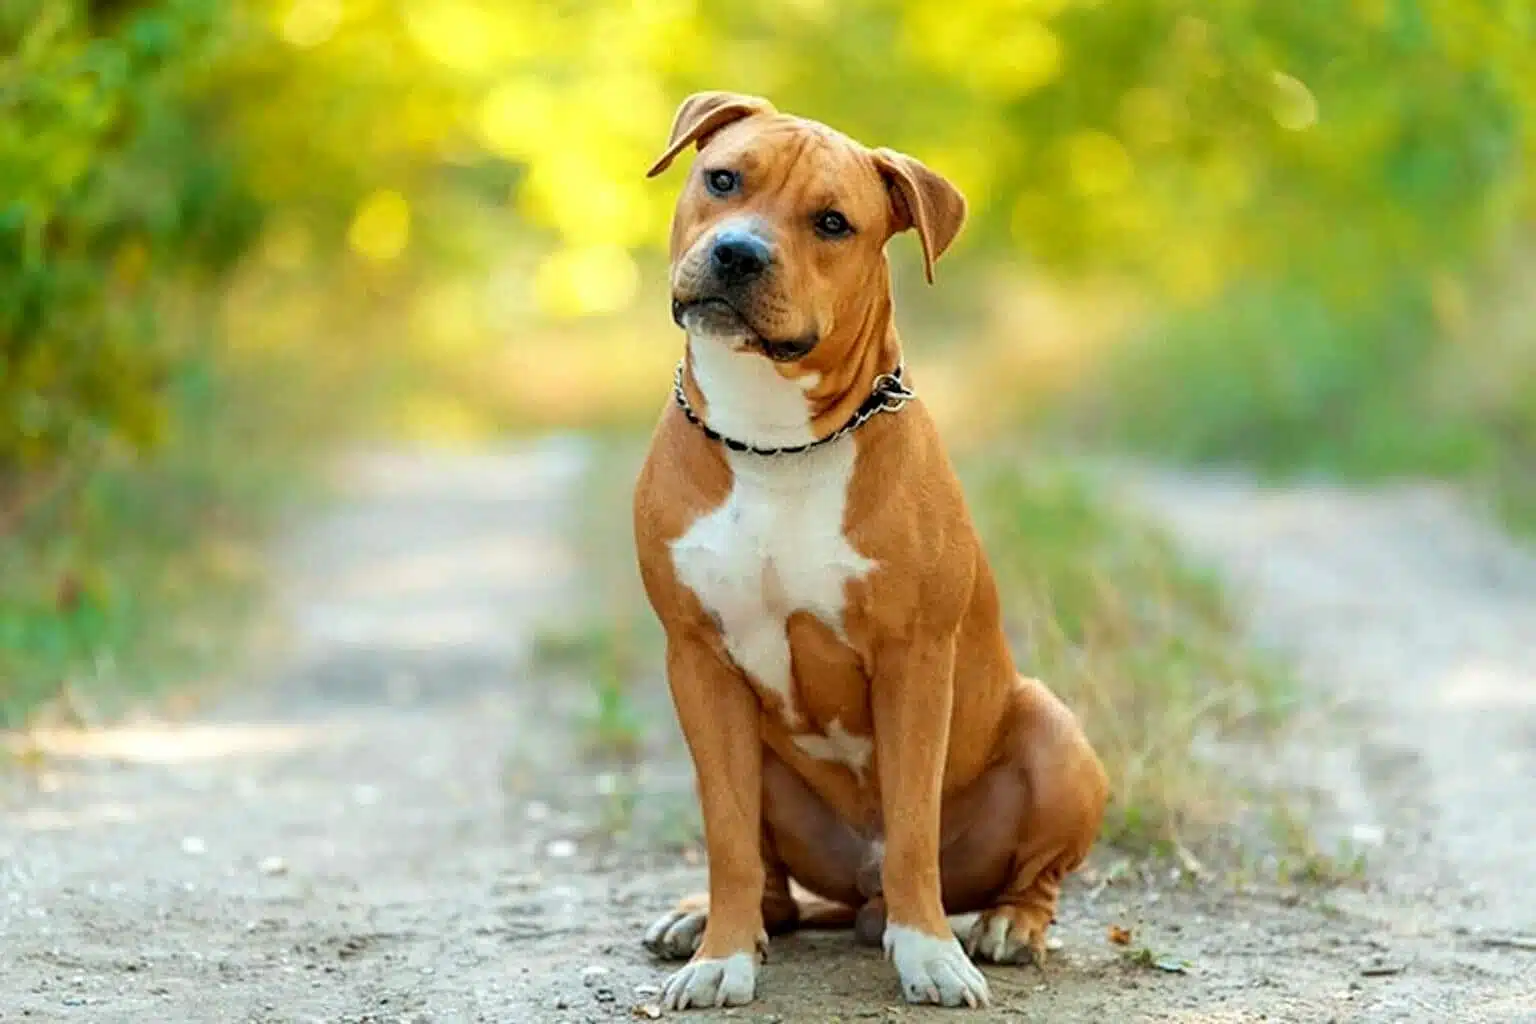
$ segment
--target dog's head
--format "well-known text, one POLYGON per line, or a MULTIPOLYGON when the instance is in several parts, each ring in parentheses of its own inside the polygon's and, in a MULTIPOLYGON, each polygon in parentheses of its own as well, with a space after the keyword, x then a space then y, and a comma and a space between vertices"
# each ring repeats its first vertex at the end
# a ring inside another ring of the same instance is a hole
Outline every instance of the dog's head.
POLYGON ((933 264, 957 236, 965 216, 965 200, 952 184, 911 157, 885 149, 871 149, 820 123, 778 113, 765 99, 711 91, 690 96, 677 111, 668 145, 649 173, 657 176, 690 144, 700 149, 676 208, 671 235, 673 316, 690 334, 710 336, 783 363, 856 342, 876 316, 889 315, 889 276, 884 247, 893 234, 912 228, 918 234, 930 282, 933 264))

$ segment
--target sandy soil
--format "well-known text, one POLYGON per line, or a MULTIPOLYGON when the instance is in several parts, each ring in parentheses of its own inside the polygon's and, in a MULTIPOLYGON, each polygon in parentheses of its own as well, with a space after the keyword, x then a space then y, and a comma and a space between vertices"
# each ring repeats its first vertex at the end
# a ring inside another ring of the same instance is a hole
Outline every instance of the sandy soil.
MULTIPOLYGON (((345 501, 323 522, 301 524, 278 554, 286 645, 243 671, 207 711, 177 723, 150 719, 88 734, 44 734, 42 768, 0 772, 0 1021, 179 1022, 575 1022, 649 1019, 665 970, 639 948, 642 927, 674 898, 702 885, 703 871, 668 842, 691 817, 691 779, 662 692, 647 697, 654 734, 638 768, 605 770, 580 760, 575 743, 591 691, 580 679, 532 667, 531 640, 541 624, 578 611, 582 588, 560 527, 578 498, 580 452, 557 445, 463 456, 368 455, 348 466, 345 501)), ((1196 552, 1223 568, 1251 603, 1256 637, 1286 650, 1304 668, 1308 713, 1289 750, 1248 758, 1243 770, 1281 775, 1317 795, 1324 844, 1340 836, 1368 848, 1367 885, 1328 891, 1250 885, 1244 892, 1100 854, 1063 899, 1060 949, 1045 968, 988 969, 996 1005, 967 1019, 991 1021, 1536 1021, 1536 562, 1432 492, 1263 491, 1244 481, 1122 473, 1127 495, 1163 516, 1196 552), (1110 925, 1131 929, 1129 947, 1106 941, 1110 925)), ((694 1018, 748 1021, 913 1021, 962 1014, 902 1007, 890 967, 840 935, 779 939, 752 1007, 694 1018)))

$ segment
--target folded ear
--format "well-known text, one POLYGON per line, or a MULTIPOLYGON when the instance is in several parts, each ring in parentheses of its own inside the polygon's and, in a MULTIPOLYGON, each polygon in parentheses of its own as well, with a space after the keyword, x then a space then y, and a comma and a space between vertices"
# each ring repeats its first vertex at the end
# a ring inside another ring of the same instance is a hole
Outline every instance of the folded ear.
POLYGON ((949 247, 961 229, 966 216, 966 200, 953 184, 912 157, 887 149, 876 149, 874 153, 875 162, 886 182, 891 198, 895 231, 915 228, 923 250, 925 275, 929 283, 933 282, 933 265, 949 247))
POLYGON ((683 101, 676 113, 667 147, 647 173, 647 177, 654 177, 667 169, 678 154, 689 145, 696 143, 701 147, 711 135, 732 122, 760 113, 771 113, 775 110, 769 102, 761 98, 735 93, 714 91, 693 94, 683 101))

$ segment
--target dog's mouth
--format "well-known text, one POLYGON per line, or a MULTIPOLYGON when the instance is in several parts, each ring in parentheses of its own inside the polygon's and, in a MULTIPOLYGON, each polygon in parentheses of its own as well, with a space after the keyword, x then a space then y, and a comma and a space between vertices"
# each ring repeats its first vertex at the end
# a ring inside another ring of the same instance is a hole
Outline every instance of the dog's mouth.
POLYGON ((770 339, 761 334, 744 314, 726 298, 719 296, 708 296, 688 300, 672 299, 672 318, 677 325, 685 330, 738 338, 743 348, 759 352, 774 362, 791 362, 804 357, 814 349, 819 339, 814 333, 786 340, 770 339))

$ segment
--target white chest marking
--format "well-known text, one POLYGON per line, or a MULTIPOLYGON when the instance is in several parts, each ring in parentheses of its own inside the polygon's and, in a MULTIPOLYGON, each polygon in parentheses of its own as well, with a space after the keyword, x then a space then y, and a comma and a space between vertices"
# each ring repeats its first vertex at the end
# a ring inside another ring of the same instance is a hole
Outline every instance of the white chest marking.
POLYGON ((825 735, 810 734, 795 736, 793 741, 798 748, 808 755, 819 760, 844 764, 858 776, 862 776, 870 760, 873 746, 872 738, 853 735, 848 732, 839 720, 834 719, 827 725, 825 735))
MULTIPOLYGON (((792 725, 800 721, 792 700, 792 665, 786 625, 790 615, 801 610, 841 632, 846 584, 869 573, 876 564, 852 548, 843 531, 848 486, 854 469, 855 451, 852 437, 799 455, 772 457, 728 453, 734 480, 730 494, 718 508, 700 517, 672 546, 673 562, 680 579, 720 622, 725 646, 736 663, 763 690, 781 697, 784 717, 792 725)), ((707 400, 709 425, 727 436, 762 445, 796 444, 813 439, 803 392, 795 382, 785 380, 759 355, 733 352, 713 339, 703 338, 692 341, 694 375, 707 400)), ((824 738, 842 751, 853 751, 858 741, 844 733, 842 741, 824 738)))

